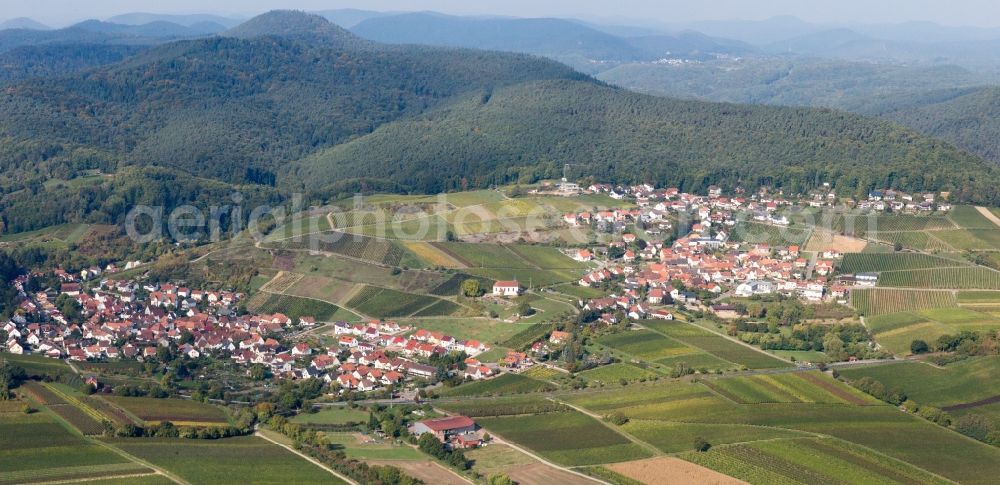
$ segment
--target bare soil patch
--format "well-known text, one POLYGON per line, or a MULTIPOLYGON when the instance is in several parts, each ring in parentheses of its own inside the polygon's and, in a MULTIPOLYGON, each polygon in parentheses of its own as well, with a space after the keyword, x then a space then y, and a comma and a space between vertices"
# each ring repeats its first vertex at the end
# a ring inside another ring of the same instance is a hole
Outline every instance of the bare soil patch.
POLYGON ((827 249, 834 249, 843 253, 855 253, 860 252, 867 246, 867 241, 853 237, 841 235, 825 231, 814 231, 806 245, 805 250, 821 252, 827 249))
POLYGON ((997 403, 1000 402, 1000 395, 998 395, 972 402, 963 403, 955 405, 948 406, 941 408, 943 411, 950 412, 954 411, 974 408, 997 403))
POLYGON ((742 481, 690 462, 672 457, 659 457, 642 460, 605 465, 609 469, 626 477, 639 481, 648 485, 686 485, 690 484, 713 485, 738 485, 747 483, 742 481))

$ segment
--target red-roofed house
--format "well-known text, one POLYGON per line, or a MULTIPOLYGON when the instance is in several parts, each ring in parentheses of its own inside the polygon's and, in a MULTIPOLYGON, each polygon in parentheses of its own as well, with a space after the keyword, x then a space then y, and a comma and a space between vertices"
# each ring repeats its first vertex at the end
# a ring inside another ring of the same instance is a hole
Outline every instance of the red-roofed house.
POLYGON ((412 428, 412 434, 420 436, 425 433, 431 433, 442 442, 447 442, 452 436, 476 431, 476 423, 470 418, 463 416, 452 416, 448 417, 425 420, 415 423, 412 428))
POLYGON ((511 280, 507 281, 498 281, 494 283, 492 293, 495 296, 502 296, 506 297, 511 296, 517 296, 520 294, 521 288, 517 280, 511 280))

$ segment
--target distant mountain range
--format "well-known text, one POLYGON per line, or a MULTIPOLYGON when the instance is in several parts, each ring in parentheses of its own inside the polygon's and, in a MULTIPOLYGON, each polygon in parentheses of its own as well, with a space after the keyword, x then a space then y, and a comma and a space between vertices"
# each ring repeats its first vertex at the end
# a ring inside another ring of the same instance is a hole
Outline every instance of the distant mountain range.
POLYGON ((702 58, 718 54, 741 55, 755 50, 743 42, 715 38, 694 32, 625 37, 608 33, 580 22, 553 18, 524 19, 464 17, 430 13, 407 13, 369 17, 350 29, 362 37, 386 43, 435 45, 529 53, 549 57, 571 65, 585 72, 596 72, 621 62, 655 61, 666 57, 681 58, 702 58))
POLYGON ((156 22, 167 22, 190 27, 200 24, 217 24, 223 26, 223 28, 231 28, 245 21, 245 18, 237 18, 206 14, 174 15, 164 14, 142 13, 137 12, 119 15, 106 19, 107 22, 129 25, 141 25, 156 22))
POLYGON ((159 21, 138 25, 130 25, 94 20, 87 20, 62 29, 48 30, 39 30, 19 28, 0 30, 0 52, 4 52, 20 46, 32 46, 56 44, 104 44, 127 45, 153 45, 174 40, 208 36, 226 30, 221 24, 209 23, 198 23, 187 26, 163 21, 159 21))
POLYGON ((45 30, 49 30, 49 27, 32 19, 23 17, 21 18, 10 19, 0 23, 0 30, 11 29, 45 30))

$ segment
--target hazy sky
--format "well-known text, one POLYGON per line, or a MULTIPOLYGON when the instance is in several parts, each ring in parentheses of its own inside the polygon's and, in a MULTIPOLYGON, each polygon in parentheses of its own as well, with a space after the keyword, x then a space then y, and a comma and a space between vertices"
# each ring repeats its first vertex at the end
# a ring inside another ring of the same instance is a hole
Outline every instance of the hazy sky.
POLYGON ((89 18, 105 18, 121 13, 140 11, 162 13, 213 13, 248 16, 276 8, 291 8, 309 10, 352 8, 376 10, 430 10, 461 14, 489 14, 519 16, 555 16, 614 20, 637 19, 673 23, 702 20, 757 19, 786 14, 817 22, 862 22, 869 23, 926 20, 948 25, 1000 26, 1000 3, 996 0, 491 0, 301 0, 294 1, 234 0, 0 0, 0 20, 25 16, 58 26, 89 18))

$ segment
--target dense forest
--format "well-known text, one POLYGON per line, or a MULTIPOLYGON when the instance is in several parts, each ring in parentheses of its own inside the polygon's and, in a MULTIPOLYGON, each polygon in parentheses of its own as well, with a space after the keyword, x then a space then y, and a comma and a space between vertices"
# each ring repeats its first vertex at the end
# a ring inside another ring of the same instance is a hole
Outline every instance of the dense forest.
POLYGON ((567 162, 577 174, 605 181, 671 183, 695 192, 708 185, 775 185, 797 192, 827 181, 848 192, 888 186, 911 190, 949 190, 964 200, 999 202, 996 168, 947 145, 882 121, 827 110, 717 104, 659 98, 608 86, 554 61, 527 55, 442 47, 387 45, 364 40, 313 15, 272 11, 216 37, 176 42, 149 48, 122 61, 77 73, 10 84, 0 92, 0 220, 7 231, 22 231, 70 221, 120 223, 129 208, 138 202, 165 206, 225 204, 234 191, 244 192, 248 203, 281 201, 291 190, 307 190, 308 200, 318 201, 358 191, 434 192, 556 177, 567 162))
POLYGON ((858 112, 879 116, 913 128, 923 133, 943 139, 991 161, 1000 162, 1000 87, 980 87, 976 88, 938 90, 917 94, 890 96, 874 100, 863 107, 859 107, 858 112))
POLYGON ((598 179, 678 185, 685 190, 699 191, 711 184, 755 186, 774 185, 798 192, 828 181, 846 193, 865 194, 872 187, 892 186, 909 190, 948 190, 971 200, 994 200, 998 195, 995 166, 946 145, 892 124, 831 110, 704 103, 651 97, 586 82, 570 81, 541 81, 493 90, 487 94, 473 96, 417 118, 387 124, 372 134, 311 156, 295 168, 290 181, 307 181, 307 189, 338 177, 385 177, 414 191, 446 191, 471 186, 530 181, 560 175, 563 163, 573 163, 573 173, 598 179))
POLYGON ((148 50, 122 63, 74 76, 38 80, 10 87, 0 95, 0 138, 6 138, 0 187, 22 188, 31 176, 54 176, 44 170, 51 158, 77 160, 73 152, 86 151, 97 154, 85 169, 109 160, 174 167, 190 173, 236 183, 274 180, 266 172, 279 172, 284 164, 313 152, 371 132, 377 126, 406 115, 419 113, 457 94, 536 79, 584 77, 553 61, 522 55, 456 49, 415 47, 372 50, 328 47, 329 37, 316 37, 316 44, 274 37, 243 39, 221 37, 173 43, 148 50))
POLYGON ((0 53, 0 85, 33 78, 61 76, 85 69, 119 62, 143 50, 146 46, 127 45, 75 44, 64 45, 50 45, 22 46, 0 53))
POLYGON ((891 95, 904 95, 946 88, 979 86, 997 78, 952 65, 917 66, 825 59, 769 57, 748 57, 738 60, 672 65, 645 63, 624 64, 601 72, 595 76, 606 82, 637 91, 656 95, 721 102, 823 107, 855 111, 863 109, 876 97, 891 95))

